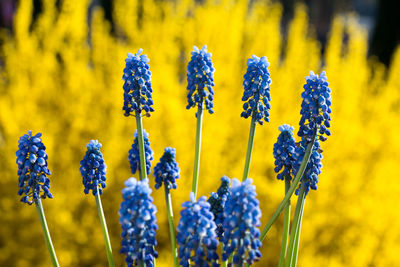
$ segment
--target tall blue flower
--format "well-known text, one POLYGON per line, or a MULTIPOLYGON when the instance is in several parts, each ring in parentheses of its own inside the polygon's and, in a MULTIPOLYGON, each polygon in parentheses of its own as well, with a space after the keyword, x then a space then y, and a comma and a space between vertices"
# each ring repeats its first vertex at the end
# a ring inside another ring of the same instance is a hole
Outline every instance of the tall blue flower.
POLYGON ((210 197, 208 200, 209 204, 210 202, 211 207, 210 209, 214 216, 214 220, 216 224, 217 227, 216 232, 219 239, 220 241, 223 236, 223 226, 224 216, 223 214, 225 203, 229 195, 229 190, 230 180, 227 176, 223 176, 221 179, 221 184, 217 191, 217 193, 212 192, 210 197))
POLYGON ((187 90, 189 91, 187 95, 188 102, 187 109, 197 106, 203 108, 203 104, 210 114, 214 113, 213 112, 213 97, 214 93, 213 89, 214 83, 214 68, 211 59, 211 53, 207 53, 207 47, 205 44, 200 51, 195 45, 191 54, 191 59, 188 65, 187 70, 187 83, 188 81, 187 90))
POLYGON ((18 195, 24 195, 21 199, 22 202, 31 204, 39 198, 45 199, 46 197, 53 198, 53 197, 49 190, 50 186, 50 179, 46 176, 51 174, 47 166, 47 161, 48 157, 45 151, 46 148, 41 140, 42 133, 37 133, 36 135, 32 135, 32 131, 28 130, 28 134, 21 136, 18 142, 18 149, 16 153, 18 169, 18 174, 19 178, 18 181, 19 188, 18 195))
POLYGON ((254 55, 247 60, 247 71, 244 77, 244 83, 243 81, 244 91, 242 101, 244 101, 243 108, 244 110, 241 114, 242 117, 247 118, 251 116, 255 117, 258 123, 262 126, 263 122, 262 119, 269 123, 269 113, 271 97, 270 94, 270 86, 271 82, 270 74, 268 69, 269 63, 266 57, 262 57, 260 58, 254 55))
MULTIPOLYGON (((135 174, 137 170, 140 170, 140 157, 138 143, 137 129, 134 134, 134 144, 133 142, 131 149, 129 150, 128 161, 129 159, 132 174, 135 174)), ((145 150, 146 172, 149 175, 151 172, 151 162, 153 161, 154 157, 154 153, 151 148, 150 145, 149 138, 149 134, 143 129, 144 150, 145 150)))
POLYGON ((143 111, 147 114, 154 111, 152 95, 151 74, 150 68, 148 64, 149 60, 145 54, 140 55, 143 50, 139 49, 137 53, 133 55, 130 52, 125 60, 126 64, 123 76, 124 83, 123 87, 124 91, 124 104, 123 108, 125 116, 134 115, 135 112, 141 113, 143 111))
POLYGON ((259 202, 256 197, 256 189, 254 185, 252 185, 252 179, 247 179, 241 183, 235 177, 232 181, 232 186, 230 189, 230 194, 224 208, 224 223, 223 221, 224 236, 223 240, 224 246, 222 257, 225 262, 233 253, 233 263, 238 264, 246 263, 251 265, 253 262, 258 261, 261 256, 259 249, 262 245, 259 239, 260 235, 260 232, 258 228, 260 225, 261 211, 259 207, 259 202))
POLYGON ((158 189, 164 184, 169 189, 176 189, 177 187, 176 179, 180 178, 180 169, 175 159, 176 152, 175 148, 166 147, 163 155, 160 159, 160 161, 154 168, 155 183, 155 188, 158 189))
POLYGON ((216 227, 210 207, 210 204, 206 201, 206 197, 202 196, 196 202, 193 191, 190 194, 190 201, 184 202, 182 205, 183 208, 180 214, 181 216, 177 229, 177 242, 179 246, 178 253, 180 261, 180 265, 185 267, 192 266, 215 266, 219 266, 218 261, 218 255, 216 251, 218 244, 217 236, 215 231, 216 227))
POLYGON ((100 152, 101 144, 96 140, 91 140, 87 145, 87 150, 85 155, 83 159, 80 163, 81 164, 80 171, 83 179, 84 191, 85 194, 88 194, 91 189, 93 194, 95 197, 99 192, 100 196, 104 190, 101 189, 106 187, 106 165, 104 161, 102 153, 100 152))
POLYGON ((121 235, 122 239, 120 252, 126 255, 126 259, 125 260, 128 266, 138 265, 138 261, 144 261, 146 266, 153 267, 153 259, 158 257, 158 252, 154 249, 157 244, 156 237, 156 230, 158 229, 156 217, 157 208, 154 204, 151 195, 152 190, 150 189, 148 179, 138 180, 131 178, 124 183, 126 187, 122 190, 123 200, 119 212, 122 231, 121 235))
POLYGON ((294 137, 293 136, 293 132, 294 128, 289 125, 285 124, 279 127, 279 129, 281 132, 273 148, 273 155, 275 159, 275 166, 274 171, 278 174, 276 179, 283 180, 288 176, 292 179, 293 173, 293 167, 296 163, 295 150, 296 146, 294 137))
POLYGON ((306 81, 302 95, 303 100, 301 106, 301 113, 300 127, 297 135, 306 139, 308 143, 312 142, 312 138, 316 130, 319 129, 319 139, 324 142, 331 133, 329 129, 330 125, 331 101, 331 90, 328 85, 326 74, 324 71, 319 75, 314 74, 314 72, 310 71, 310 76, 305 77, 306 81))

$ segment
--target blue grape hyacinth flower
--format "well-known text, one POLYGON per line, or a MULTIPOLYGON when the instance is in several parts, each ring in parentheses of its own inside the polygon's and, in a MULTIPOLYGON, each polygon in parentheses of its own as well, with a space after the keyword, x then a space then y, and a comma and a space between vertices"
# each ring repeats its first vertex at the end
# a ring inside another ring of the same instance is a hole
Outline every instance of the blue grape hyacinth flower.
POLYGON ((306 81, 302 95, 303 100, 301 106, 301 113, 300 127, 297 135, 305 138, 308 143, 312 142, 312 138, 316 130, 318 129, 319 135, 319 140, 325 141, 330 134, 330 129, 331 99, 331 89, 329 88, 325 71, 324 71, 319 75, 314 74, 314 72, 310 71, 310 76, 305 77, 306 81))
POLYGON ((178 253, 180 261, 180 265, 185 267, 194 266, 219 266, 218 261, 218 255, 216 251, 218 244, 217 236, 215 231, 216 227, 213 215, 210 209, 210 205, 206 200, 205 196, 200 197, 198 201, 195 200, 194 192, 190 192, 190 201, 184 202, 182 205, 183 209, 180 213, 181 217, 177 229, 177 242, 179 246, 178 253))
POLYGON ((187 109, 197 106, 203 109, 203 104, 210 114, 214 113, 213 112, 213 97, 214 93, 213 89, 214 83, 214 68, 211 59, 212 54, 207 51, 207 47, 205 44, 200 51, 195 45, 191 54, 191 59, 188 65, 187 70, 187 81, 188 83, 187 88, 188 92, 187 96, 188 102, 187 109))
POLYGON ((233 254, 233 264, 242 264, 246 263, 250 265, 259 260, 261 256, 260 248, 262 244, 259 239, 260 235, 260 232, 258 228, 260 225, 261 211, 259 207, 259 202, 256 197, 256 189, 254 185, 252 185, 252 179, 247 179, 241 183, 240 181, 234 178, 232 181, 232 186, 230 189, 230 194, 224 208, 224 223, 223 221, 224 236, 223 240, 224 248, 222 255, 222 259, 225 261, 233 254))
POLYGON ((123 87, 124 91, 124 103, 123 108, 125 116, 134 115, 134 113, 142 113, 143 110, 148 116, 150 112, 154 112, 152 94, 151 76, 152 74, 149 68, 149 60, 145 54, 140 55, 144 49, 139 49, 137 53, 135 54, 128 53, 126 60, 125 58, 126 65, 123 76, 124 83, 123 87))
POLYGON ((45 199, 46 197, 53 198, 53 197, 49 190, 50 186, 50 181, 47 176, 51 174, 47 166, 47 161, 48 157, 45 151, 46 149, 41 139, 42 133, 37 133, 36 135, 32 135, 32 131, 28 131, 28 134, 21 136, 18 142, 18 149, 16 153, 18 169, 18 175, 19 177, 18 182, 19 188, 18 195, 24 195, 21 199, 21 201, 30 205, 38 199, 41 198, 45 199))
MULTIPOLYGON (((132 174, 135 174, 138 169, 140 172, 140 157, 138 144, 138 140, 137 129, 134 134, 134 143, 133 143, 131 148, 129 151, 128 159, 130 163, 130 166, 132 174)), ((147 176, 151 173, 151 162, 153 161, 154 157, 154 153, 150 146, 149 135, 144 129, 143 131, 144 149, 145 153, 146 169, 147 176)))
POLYGON ((84 187, 84 193, 87 194, 92 190, 92 194, 95 196, 98 194, 102 195, 103 190, 101 189, 106 187, 106 165, 104 161, 102 153, 100 152, 101 144, 96 140, 91 140, 87 145, 87 150, 85 155, 83 159, 80 163, 81 165, 80 170, 83 180, 82 180, 84 187))
POLYGON ((160 161, 154 168, 155 184, 155 188, 158 189, 164 184, 169 189, 176 189, 177 185, 176 181, 180 176, 180 169, 175 159, 176 152, 176 148, 166 147, 163 155, 160 159, 160 161))
POLYGON ((151 195, 152 190, 150 189, 148 179, 138 180, 131 178, 124 183, 126 187, 122 190, 123 200, 119 211, 120 221, 122 229, 121 237, 122 237, 120 252, 126 255, 126 259, 125 260, 128 266, 138 265, 141 260, 149 267, 153 267, 153 259, 158 257, 158 252, 154 249, 157 244, 156 237, 156 230, 158 229, 156 215, 157 210, 154 204, 151 195))
POLYGON ((278 174, 276 178, 283 181, 287 175, 291 180, 293 176, 293 167, 296 163, 295 151, 296 145, 295 140, 293 136, 293 132, 294 128, 289 125, 285 124, 278 127, 281 132, 273 148, 273 155, 275 159, 275 166, 274 171, 278 174))
POLYGON ((247 61, 247 71, 244 77, 244 83, 243 81, 244 91, 242 101, 244 101, 243 107, 244 111, 241 113, 241 117, 247 118, 251 116, 255 117, 255 118, 260 125, 264 124, 263 123, 262 119, 269 123, 269 111, 271 107, 270 104, 271 99, 270 92, 270 86, 271 82, 270 74, 268 69, 269 63, 266 57, 262 57, 260 58, 254 55, 247 61))
POLYGON ((223 225, 224 217, 223 213, 225 204, 227 199, 229 196, 229 190, 230 180, 227 176, 223 176, 221 179, 221 184, 217 191, 217 193, 212 192, 210 197, 207 201, 210 203, 211 207, 210 209, 214 216, 214 220, 216 224, 217 227, 216 232, 219 239, 220 241, 223 236, 223 225))

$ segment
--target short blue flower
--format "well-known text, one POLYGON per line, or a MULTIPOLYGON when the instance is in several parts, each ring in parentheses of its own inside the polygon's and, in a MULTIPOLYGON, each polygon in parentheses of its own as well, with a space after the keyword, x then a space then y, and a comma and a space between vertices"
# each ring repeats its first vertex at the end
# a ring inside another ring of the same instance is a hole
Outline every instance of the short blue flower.
POLYGON ((191 54, 191 59, 188 65, 187 70, 187 78, 188 86, 187 84, 188 95, 187 93, 188 104, 186 108, 189 109, 196 106, 203 108, 203 104, 210 114, 214 113, 213 112, 213 97, 214 93, 213 89, 214 83, 214 68, 211 59, 211 53, 207 53, 207 47, 205 44, 200 51, 195 45, 191 54))
POLYGON ((177 162, 176 163, 175 156, 176 152, 175 148, 169 147, 165 148, 163 156, 160 158, 160 162, 154 167, 155 184, 155 188, 158 189, 164 184, 169 189, 176 189, 177 187, 176 179, 180 178, 180 169, 177 162))
POLYGON ((259 207, 259 202, 256 197, 256 189, 251 179, 247 179, 241 183, 235 177, 232 181, 232 186, 230 189, 230 194, 225 204, 224 211, 224 221, 223 223, 224 235, 223 239, 224 247, 222 258, 225 262, 233 253, 233 264, 242 264, 246 263, 251 265, 254 262, 259 260, 261 256, 259 249, 263 243, 259 240, 260 232, 258 228, 260 225, 261 211, 259 207))
POLYGON ((266 57, 262 57, 260 58, 254 55, 247 61, 247 66, 248 66, 246 74, 244 76, 244 83, 243 81, 244 91, 242 101, 244 101, 243 108, 244 110, 241 114, 242 117, 247 118, 251 116, 255 118, 260 125, 264 124, 263 123, 262 119, 269 123, 269 111, 271 107, 270 104, 271 99, 270 92, 270 86, 271 82, 270 74, 268 69, 269 63, 266 57))
POLYGON ((18 142, 18 149, 16 153, 18 169, 18 175, 19 177, 18 182, 19 188, 18 195, 24 195, 21 199, 21 201, 30 205, 38 199, 41 198, 45 199, 46 197, 53 198, 53 197, 49 190, 50 186, 50 179, 46 176, 51 174, 47 166, 47 161, 48 157, 45 151, 46 148, 41 140, 42 133, 37 133, 36 135, 32 135, 32 131, 28 130, 28 134, 21 136, 18 142))
POLYGON ((219 266, 218 261, 219 256, 216 251, 218 244, 217 236, 215 231, 216 227, 212 213, 210 210, 210 204, 206 201, 206 197, 202 196, 196 202, 193 191, 190 194, 190 201, 184 202, 182 205, 183 209, 180 213, 181 217, 177 229, 177 242, 179 246, 178 253, 180 261, 180 265, 185 267, 194 266, 219 266))
POLYGON ((149 112, 154 112, 152 95, 151 74, 150 68, 148 64, 149 60, 145 54, 140 55, 143 50, 139 49, 137 53, 133 55, 130 52, 125 60, 126 64, 123 76, 124 83, 123 87, 124 91, 124 104, 123 108, 125 116, 134 115, 143 111, 149 116, 149 112))
POLYGON ((273 148, 273 155, 275 159, 275 166, 274 171, 278 174, 276 179, 284 180, 286 176, 292 179, 293 175, 293 167, 296 163, 296 159, 294 154, 296 145, 295 140, 293 136, 293 132, 294 128, 290 125, 285 124, 279 127, 279 129, 281 132, 273 148))
POLYGON ((221 184, 217 191, 217 193, 212 192, 210 197, 208 200, 209 204, 210 202, 211 207, 210 209, 214 216, 214 220, 216 224, 217 227, 216 232, 219 239, 220 241, 223 236, 223 226, 224 216, 223 214, 225 203, 229 195, 229 190, 230 180, 227 176, 223 176, 221 179, 221 184))
POLYGON ((91 140, 87 145, 87 150, 85 155, 83 159, 80 163, 81 164, 80 171, 83 179, 84 191, 85 194, 88 194, 91 189, 92 193, 95 197, 99 192, 100 196, 104 190, 101 189, 106 187, 106 165, 104 161, 102 153, 100 152, 101 144, 96 140, 91 140))
POLYGON ((139 181, 134 178, 130 178, 125 183, 126 187, 122 190, 123 200, 119 211, 120 221, 122 231, 121 235, 122 239, 120 253, 127 255, 125 260, 128 266, 138 265, 138 261, 144 261, 146 266, 153 267, 153 259, 158 257, 158 252, 154 249, 157 244, 156 237, 156 230, 158 229, 156 215, 157 210, 154 204, 151 195, 152 190, 150 189, 148 179, 144 179, 139 181))
MULTIPOLYGON (((322 157, 322 151, 320 147, 320 144, 318 140, 316 140, 313 146, 311 155, 303 175, 300 181, 301 182, 296 192, 298 195, 300 186, 305 186, 305 190, 306 196, 310 189, 317 190, 317 186, 319 174, 321 173, 322 165, 321 161, 322 157)), ((307 139, 303 138, 298 147, 296 147, 295 153, 296 163, 294 166, 293 173, 296 174, 300 167, 301 162, 304 157, 306 148, 308 144, 307 139)))
MULTIPOLYGON (((137 129, 134 134, 134 144, 133 142, 131 149, 129 150, 128 161, 129 159, 132 174, 135 174, 138 169, 140 172, 140 157, 138 143, 137 129)), ((145 152, 146 170, 146 172, 148 176, 151 172, 151 163, 153 160, 154 153, 152 150, 150 146, 149 138, 149 134, 144 130, 143 131, 144 148, 145 152)))
POLYGON ((302 95, 303 100, 301 106, 301 113, 300 127, 298 132, 298 136, 303 137, 307 140, 308 143, 312 142, 312 138, 317 128, 319 132, 319 139, 324 142, 330 134, 330 129, 331 97, 331 90, 328 85, 326 74, 323 70, 319 76, 310 71, 310 76, 305 77, 306 81, 302 95))

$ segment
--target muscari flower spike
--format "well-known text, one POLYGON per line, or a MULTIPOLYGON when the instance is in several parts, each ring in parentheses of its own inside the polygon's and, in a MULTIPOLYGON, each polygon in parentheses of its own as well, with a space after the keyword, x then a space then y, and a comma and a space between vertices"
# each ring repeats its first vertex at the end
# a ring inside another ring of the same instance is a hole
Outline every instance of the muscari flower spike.
POLYGON ((16 153, 18 169, 18 184, 20 188, 17 195, 24 195, 21 199, 21 201, 30 205, 39 198, 53 198, 53 197, 49 190, 50 186, 50 179, 46 176, 51 174, 47 166, 47 161, 48 157, 45 151, 46 148, 41 140, 42 133, 37 133, 36 135, 32 135, 32 131, 28 130, 28 134, 21 136, 18 142, 18 149, 16 153))
POLYGON ((289 125, 285 124, 278 127, 281 132, 273 148, 273 155, 275 159, 275 166, 274 171, 278 174, 276 178, 283 181, 287 175, 291 180, 293 176, 293 167, 296 163, 295 151, 296 145, 295 140, 293 134, 294 127, 289 125))
POLYGON ((246 263, 251 265, 254 262, 259 260, 261 256, 260 248, 262 244, 259 239, 260 235, 260 232, 258 228, 260 225, 261 211, 259 207, 259 202, 256 197, 256 189, 254 185, 252 185, 252 179, 247 179, 241 183, 240 181, 234 178, 232 181, 232 186, 230 189, 230 194, 224 208, 224 220, 223 224, 224 234, 223 240, 224 246, 224 250, 222 254, 223 261, 226 261, 233 253, 233 264, 241 264, 246 263))
POLYGON ((251 116, 255 117, 258 123, 262 126, 263 122, 262 119, 269 123, 269 109, 271 108, 270 103, 271 99, 270 92, 270 86, 271 82, 270 74, 268 69, 269 63, 266 57, 262 57, 260 58, 254 55, 247 60, 247 71, 244 77, 244 83, 243 81, 244 91, 242 101, 244 101, 243 107, 244 111, 241 113, 241 117, 247 118, 251 116))
POLYGON ((124 183, 126 187, 122 190, 123 200, 119 211, 120 221, 122 231, 121 235, 122 239, 120 252, 126 255, 126 259, 125 260, 128 266, 138 265, 138 261, 144 261, 146 266, 153 267, 153 259, 158 257, 158 252, 154 249, 157 244, 156 237, 156 230, 158 229, 156 215, 157 210, 154 204, 151 195, 152 190, 150 189, 148 179, 138 180, 131 178, 124 183))
POLYGON ((180 169, 175 159, 176 152, 176 148, 166 147, 163 155, 160 159, 160 161, 154 168, 155 184, 155 188, 158 189, 164 184, 169 189, 176 189, 177 185, 176 181, 180 176, 180 169))
POLYGON ((189 91, 187 95, 188 102, 187 109, 197 106, 203 108, 203 104, 210 114, 214 113, 213 108, 213 97, 214 93, 213 89, 214 83, 214 68, 211 59, 212 54, 207 52, 207 47, 205 44, 200 51, 195 45, 191 54, 191 59, 188 65, 187 70, 187 83, 188 81, 187 90, 189 91))
MULTIPOLYGON (((135 174, 137 170, 140 170, 140 157, 138 143, 137 129, 134 134, 134 144, 133 142, 131 149, 129 150, 128 161, 129 159, 132 174, 135 174)), ((143 131, 144 149, 145 153, 146 169, 147 176, 151 173, 151 162, 153 161, 154 157, 153 158, 154 154, 150 146, 149 138, 149 134, 144 130, 143 131)))
POLYGON ((135 54, 128 53, 126 60, 125 58, 126 65, 123 76, 124 83, 123 87, 124 91, 124 104, 123 108, 125 116, 134 115, 135 112, 141 113, 143 110, 149 117, 149 112, 153 112, 154 108, 152 107, 153 103, 152 95, 151 74, 150 68, 148 64, 149 60, 145 54, 140 55, 144 49, 139 49, 137 53, 135 54))
POLYGON ((215 232, 216 228, 213 215, 210 209, 210 205, 206 200, 205 196, 200 197, 198 201, 195 200, 194 192, 190 192, 190 201, 184 202, 182 205, 183 209, 180 213, 181 217, 177 229, 177 242, 179 246, 178 253, 180 261, 180 265, 185 267, 192 266, 219 266, 218 261, 218 255, 216 251, 218 244, 217 236, 215 232))
POLYGON ((312 138, 316 130, 319 129, 319 139, 324 142, 331 133, 329 129, 330 125, 331 101, 331 89, 329 88, 325 71, 324 71, 319 75, 314 74, 314 72, 310 71, 310 76, 305 77, 306 81, 302 95, 303 100, 301 106, 301 113, 300 127, 297 135, 306 139, 308 143, 312 142, 312 138))
POLYGON ((217 191, 217 193, 212 192, 210 197, 207 201, 210 203, 211 207, 210 209, 214 216, 214 220, 216 224, 217 227, 216 232, 219 239, 220 241, 223 236, 223 222, 224 218, 223 213, 225 204, 227 199, 229 195, 229 190, 230 180, 227 176, 223 176, 221 179, 221 184, 217 191))
POLYGON ((104 190, 101 189, 106 187, 106 165, 104 161, 102 153, 100 152, 101 144, 96 140, 91 140, 87 145, 87 150, 85 155, 83 159, 80 163, 81 164, 80 171, 83 179, 84 191, 85 194, 88 194, 91 189, 92 193, 95 197, 99 192, 100 196, 104 190))

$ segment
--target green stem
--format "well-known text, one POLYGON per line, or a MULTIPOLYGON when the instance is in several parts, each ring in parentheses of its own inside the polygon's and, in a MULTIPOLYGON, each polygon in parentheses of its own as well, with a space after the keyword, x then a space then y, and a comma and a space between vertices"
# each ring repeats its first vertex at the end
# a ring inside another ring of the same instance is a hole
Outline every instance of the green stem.
POLYGON ((59 265, 55 251, 52 242, 48 228, 40 197, 35 202, 40 221, 44 235, 46 244, 49 252, 51 261, 53 266, 57 266, 58 267, 59 265))
MULTIPOLYGON (((288 248, 286 263, 286 267, 296 266, 297 262, 293 260, 298 257, 293 255, 298 254, 295 250, 296 237, 298 233, 299 236, 300 233, 302 217, 302 211, 304 206, 305 198, 305 187, 301 186, 299 195, 296 206, 295 214, 293 220, 289 243, 288 248)), ((300 237, 298 236, 298 237, 298 241, 300 237)))
POLYGON ((169 224, 170 234, 171 243, 173 259, 174 267, 178 267, 177 253, 176 236, 174 223, 173 214, 172 204, 170 192, 164 183, 165 192, 165 196, 167 211, 168 220, 169 224))
POLYGON ((305 202, 305 198, 303 201, 303 203, 300 212, 300 217, 298 226, 296 231, 296 235, 295 239, 294 248, 293 260, 291 261, 295 264, 292 266, 296 266, 297 264, 298 253, 299 249, 300 237, 302 222, 303 215, 305 202))
POLYGON ((115 266, 114 259, 112 254, 112 250, 110 241, 107 228, 106 222, 102 206, 100 195, 98 192, 96 196, 95 196, 97 208, 103 235, 105 243, 106 251, 109 264, 110 267, 114 267, 115 266))
POLYGON ((140 179, 142 180, 147 178, 146 165, 145 157, 144 144, 143 134, 142 117, 140 112, 136 111, 136 119, 137 131, 138 141, 140 160, 140 167, 139 171, 140 179))
MULTIPOLYGON (((286 253, 287 249, 287 245, 289 233, 290 219, 290 212, 291 208, 290 199, 286 204, 285 208, 284 221, 283 228, 282 241, 281 250, 280 254, 279 267, 283 267, 285 263, 286 253)), ((292 178, 288 174, 285 178, 285 195, 286 195, 290 187, 290 179, 292 178)))
POLYGON ((196 199, 197 194, 198 180, 199 175, 200 159, 201 145, 202 125, 203 112, 202 107, 198 106, 197 116, 197 120, 196 137, 195 154, 194 167, 193 176, 192 191, 194 194, 196 199))
POLYGON ((242 180, 244 181, 248 178, 250 165, 251 158, 253 149, 255 133, 256 125, 257 124, 256 117, 253 115, 252 117, 249 135, 245 163, 244 171, 242 180))
POLYGON ((317 136, 317 131, 312 138, 313 141, 307 145, 306 151, 296 176, 292 183, 292 184, 284 198, 264 228, 261 234, 260 239, 262 241, 264 240, 269 230, 280 214, 284 208, 286 204, 290 199, 292 195, 297 187, 300 180, 304 172, 309 159, 312 152, 312 148, 317 136))
MULTIPOLYGON (((223 244, 224 243, 220 242, 221 258, 222 260, 222 256, 224 249, 223 248, 223 244)), ((222 267, 227 267, 228 265, 227 259, 226 261, 222 261, 222 267)))

